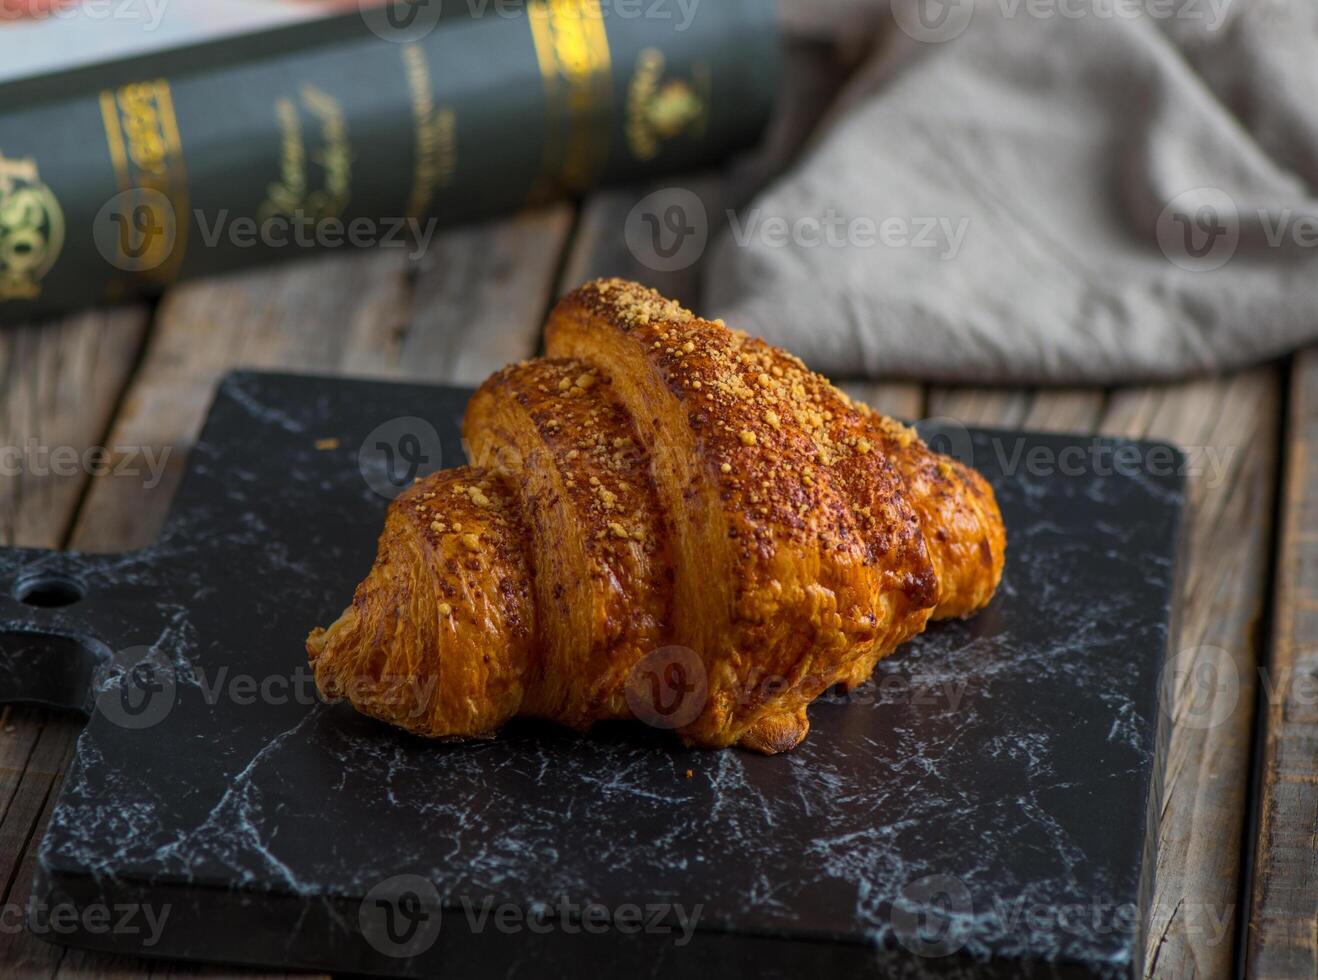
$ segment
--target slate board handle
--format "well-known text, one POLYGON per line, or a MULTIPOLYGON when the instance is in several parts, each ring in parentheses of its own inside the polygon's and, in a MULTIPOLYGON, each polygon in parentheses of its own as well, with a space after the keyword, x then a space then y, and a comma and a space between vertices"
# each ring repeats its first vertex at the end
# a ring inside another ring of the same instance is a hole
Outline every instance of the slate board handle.
POLYGON ((95 555, 27 549, 0 549, 0 704, 34 704, 91 715, 99 692, 108 676, 122 672, 123 652, 152 632, 158 636, 161 615, 160 590, 149 571, 153 565, 147 552, 118 555, 95 555))

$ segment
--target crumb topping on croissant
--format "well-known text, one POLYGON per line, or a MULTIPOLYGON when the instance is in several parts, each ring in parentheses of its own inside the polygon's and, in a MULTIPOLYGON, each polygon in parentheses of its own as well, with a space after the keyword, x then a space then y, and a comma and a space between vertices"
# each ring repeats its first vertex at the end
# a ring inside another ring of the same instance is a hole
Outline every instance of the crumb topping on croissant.
POLYGON ((969 615, 989 601, 1001 576, 1006 537, 991 489, 977 472, 930 451, 912 430, 854 402, 785 351, 696 315, 638 284, 614 279, 591 282, 561 300, 546 325, 546 357, 498 371, 472 398, 463 428, 473 466, 434 475, 409 490, 390 508, 375 565, 342 618, 308 638, 308 652, 323 693, 349 699, 358 710, 427 736, 486 737, 515 715, 545 718, 585 731, 595 721, 636 717, 675 730, 687 743, 780 752, 796 746, 808 731, 807 705, 831 686, 861 684, 880 659, 936 618, 969 615))

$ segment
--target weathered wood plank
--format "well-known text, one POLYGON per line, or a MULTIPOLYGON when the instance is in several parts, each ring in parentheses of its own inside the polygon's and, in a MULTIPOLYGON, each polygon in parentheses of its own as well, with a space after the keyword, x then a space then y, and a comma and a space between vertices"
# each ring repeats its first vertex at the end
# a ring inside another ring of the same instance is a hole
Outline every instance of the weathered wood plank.
MULTIPOLYGON (((48 822, 55 795, 81 727, 79 719, 30 709, 26 724, 36 731, 36 743, 18 782, 13 798, 0 819, 0 875, 6 883, 3 900, 6 913, 21 922, 27 910, 38 845, 48 822)), ((25 928, 17 931, 7 928, 0 931, 0 968, 6 975, 53 977, 66 951, 25 928)))
POLYGON ((950 387, 934 386, 929 389, 926 417, 933 419, 952 419, 966 426, 982 426, 1006 428, 1020 428, 1028 413, 1033 396, 1028 390, 969 387, 950 387))
POLYGON ((353 370, 375 366, 380 373, 405 373, 454 384, 477 385, 497 369, 539 351, 544 317, 556 294, 558 265, 572 229, 574 209, 565 204, 527 213, 506 221, 477 225, 439 237, 420 264, 410 305, 410 326, 397 344, 388 346, 373 339, 368 349, 351 350, 347 359, 353 370))
POLYGON ((1090 433, 1094 431, 1102 415, 1106 399, 1105 391, 1098 389, 1078 389, 1046 389, 1035 391, 1028 411, 1022 421, 1021 428, 1031 431, 1067 433, 1090 433))
POLYGON ((862 382, 841 382, 840 387, 852 398, 869 405, 880 413, 907 422, 919 421, 925 414, 926 389, 923 384, 904 382, 880 383, 862 382))
MULTIPOLYGON (((0 712, 0 822, 8 811, 16 793, 21 779, 34 750, 40 734, 40 724, 33 721, 34 710, 23 706, 5 706, 0 712)), ((4 833, 2 821, 0 823, 0 837, 4 833)))
POLYGON ((1262 678, 1263 727, 1256 844, 1246 943, 1246 974, 1265 979, 1318 976, 1318 653, 1314 644, 1318 639, 1318 349, 1298 354, 1292 368, 1290 410, 1284 442, 1286 455, 1281 532, 1276 568, 1271 651, 1262 678))
POLYGON ((1251 739, 1258 660, 1258 627, 1267 592, 1281 383, 1278 370, 1268 367, 1224 378, 1165 387, 1114 391, 1098 427, 1106 434, 1171 441, 1188 451, 1189 515, 1178 605, 1179 633, 1172 652, 1188 651, 1176 674, 1188 679, 1176 685, 1161 807, 1156 878, 1145 958, 1147 976, 1229 976, 1234 964, 1241 868, 1240 857, 1250 773, 1251 739))
POLYGON ((70 521, 89 480, 88 450, 98 446, 108 429, 112 414, 146 335, 147 311, 140 306, 105 312, 88 313, 45 324, 0 329, 0 544, 34 547, 58 547, 67 535, 70 521))
POLYGON ((1106 395, 1102 389, 1011 389, 963 386, 952 387, 934 386, 929 391, 928 416, 955 419, 963 424, 1020 429, 1031 431, 1085 433, 1094 432, 1104 409, 1106 395))
POLYGON ((1106 393, 1100 389, 1046 389, 1038 391, 936 386, 928 388, 914 383, 887 383, 849 382, 841 385, 850 395, 892 416, 912 420, 927 417, 953 418, 963 424, 1019 428, 1030 431, 1088 433, 1094 432, 1106 402, 1106 393))
POLYGON ((160 480, 149 487, 141 480, 98 479, 93 483, 75 529, 75 544, 82 550, 113 551, 144 546, 155 540, 185 466, 186 455, 200 427, 220 377, 237 366, 329 371, 343 367, 344 354, 358 333, 378 333, 380 321, 395 324, 406 315, 408 272, 405 257, 398 251, 365 256, 334 256, 244 275, 197 281, 171 291, 161 302, 143 362, 113 425, 111 441, 149 449, 166 463, 160 480))

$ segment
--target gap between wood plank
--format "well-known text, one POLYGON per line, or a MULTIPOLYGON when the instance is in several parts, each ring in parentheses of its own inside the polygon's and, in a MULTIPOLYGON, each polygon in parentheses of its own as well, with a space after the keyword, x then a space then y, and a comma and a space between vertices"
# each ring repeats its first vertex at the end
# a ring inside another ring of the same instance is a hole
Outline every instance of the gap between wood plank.
POLYGON ((1318 544, 1307 530, 1318 520, 1318 454, 1318 349, 1296 354, 1290 374, 1290 401, 1283 441, 1286 452, 1286 469, 1279 507, 1282 519, 1273 561, 1275 572, 1269 654, 1263 665, 1269 687, 1260 686, 1256 791, 1251 812, 1255 831, 1242 958, 1245 976, 1269 979, 1318 975, 1318 654, 1313 651, 1318 618, 1313 612, 1318 601, 1318 544))

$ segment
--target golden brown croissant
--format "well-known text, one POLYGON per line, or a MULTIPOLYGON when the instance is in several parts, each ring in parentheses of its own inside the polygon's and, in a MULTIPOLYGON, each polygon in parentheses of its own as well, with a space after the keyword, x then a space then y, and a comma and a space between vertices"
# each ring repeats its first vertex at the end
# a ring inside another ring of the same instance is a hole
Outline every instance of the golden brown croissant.
POLYGON ((977 472, 929 450, 913 431, 854 402, 785 352, 692 314, 635 283, 604 279, 563 298, 546 325, 547 358, 510 366, 489 379, 471 400, 463 430, 474 465, 437 474, 408 489, 390 508, 375 565, 340 619, 310 635, 307 646, 319 688, 329 698, 347 698, 359 711, 430 737, 488 737, 515 715, 546 718, 584 731, 595 721, 641 717, 701 746, 739 745, 767 753, 789 750, 807 734, 807 705, 831 686, 863 683, 878 660, 937 618, 968 615, 989 602, 1002 573, 1006 533, 991 489, 977 472))

